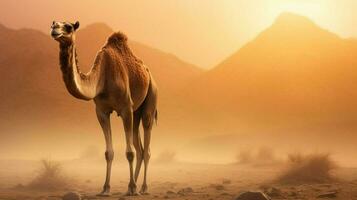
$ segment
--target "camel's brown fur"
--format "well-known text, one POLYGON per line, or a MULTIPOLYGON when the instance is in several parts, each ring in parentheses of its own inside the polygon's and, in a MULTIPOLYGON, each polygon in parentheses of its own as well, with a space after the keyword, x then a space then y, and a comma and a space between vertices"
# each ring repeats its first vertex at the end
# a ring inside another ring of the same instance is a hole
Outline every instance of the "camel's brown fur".
POLYGON ((78 22, 74 24, 66 22, 53 22, 51 36, 60 43, 60 62, 63 79, 68 90, 74 97, 84 100, 94 100, 96 107, 97 116, 104 133, 106 144, 106 150, 105 155, 107 163, 107 172, 106 179, 103 190, 99 195, 109 195, 110 189, 111 164, 114 156, 110 124, 110 115, 114 110, 123 120, 126 137, 126 155, 129 163, 130 171, 130 180, 128 188, 128 195, 136 195, 136 183, 140 170, 142 161, 144 161, 144 181, 141 189, 141 193, 147 193, 146 175, 148 163, 150 158, 150 147, 151 131, 154 119, 157 119, 157 92, 156 85, 149 70, 140 59, 133 54, 127 43, 127 36, 120 32, 115 33, 110 36, 104 46, 98 53, 93 66, 87 74, 82 73, 79 69, 75 47, 75 38, 74 34, 79 26, 78 22), (139 125, 141 120, 142 121, 144 132, 144 145, 140 142, 139 125), (133 167, 134 151, 135 147, 137 160, 136 166, 134 175, 133 167))

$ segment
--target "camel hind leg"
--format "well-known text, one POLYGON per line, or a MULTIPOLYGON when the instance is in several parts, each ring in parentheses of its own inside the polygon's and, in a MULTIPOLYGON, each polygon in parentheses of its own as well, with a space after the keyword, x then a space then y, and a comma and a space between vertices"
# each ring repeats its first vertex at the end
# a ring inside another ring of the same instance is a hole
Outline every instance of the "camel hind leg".
POLYGON ((147 186, 147 173, 149 162, 151 156, 150 147, 151 137, 151 133, 153 122, 154 121, 151 114, 144 114, 143 118, 144 136, 144 156, 143 154, 144 162, 144 174, 142 187, 140 191, 141 194, 147 194, 148 187, 147 186))
POLYGON ((156 90, 155 85, 151 84, 149 88, 149 91, 146 98, 144 102, 142 113, 142 123, 144 131, 144 153, 143 157, 144 161, 144 174, 143 183, 140 192, 142 194, 148 194, 147 178, 147 174, 149 162, 151 154, 150 150, 151 134, 152 127, 157 117, 157 94, 156 90))

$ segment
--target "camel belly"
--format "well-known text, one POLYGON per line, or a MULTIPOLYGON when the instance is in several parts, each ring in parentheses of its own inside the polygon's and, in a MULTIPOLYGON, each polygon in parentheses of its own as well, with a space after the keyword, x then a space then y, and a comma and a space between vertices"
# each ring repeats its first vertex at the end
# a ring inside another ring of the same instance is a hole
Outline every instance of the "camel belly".
POLYGON ((112 78, 107 81, 105 85, 105 89, 102 94, 101 94, 95 98, 96 104, 101 106, 105 110, 110 112, 114 110, 119 114, 131 104, 133 111, 137 110, 141 106, 145 99, 147 94, 150 83, 150 73, 147 67, 141 64, 142 65, 136 65, 128 66, 126 70, 119 70, 122 72, 124 71, 127 72, 126 76, 123 76, 124 73, 119 73, 116 71, 111 71, 107 74, 112 74, 112 78))
POLYGON ((145 99, 147 94, 150 82, 150 77, 149 72, 146 66, 142 66, 142 68, 137 71, 136 72, 136 73, 130 76, 129 77, 129 84, 132 102, 133 102, 133 109, 134 111, 138 109, 141 106, 145 99))

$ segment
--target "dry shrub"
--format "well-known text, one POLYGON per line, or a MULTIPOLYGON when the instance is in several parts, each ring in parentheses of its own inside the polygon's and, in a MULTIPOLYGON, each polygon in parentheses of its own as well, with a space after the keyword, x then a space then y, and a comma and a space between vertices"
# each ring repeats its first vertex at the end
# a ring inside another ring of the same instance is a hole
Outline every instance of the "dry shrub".
POLYGON ((239 164, 250 164, 254 165, 259 166, 269 165, 278 163, 278 159, 276 157, 273 149, 268 147, 260 147, 255 153, 251 153, 253 152, 249 150, 244 150, 240 151, 237 157, 237 160, 239 164))
POLYGON ((251 152, 252 151, 247 150, 244 150, 240 151, 237 157, 238 163, 241 164, 248 164, 252 162, 253 160, 253 156, 251 152))
POLYGON ((63 171, 60 163, 48 159, 44 159, 42 160, 41 161, 41 167, 38 171, 38 173, 36 177, 29 183, 28 187, 32 189, 45 190, 51 190, 62 189, 68 186, 68 182, 69 182, 63 175, 63 171))
POLYGON ((287 168, 283 174, 278 178, 278 182, 283 183, 320 183, 333 181, 334 179, 331 173, 332 170, 336 169, 337 165, 332 160, 330 154, 317 154, 303 155, 298 153, 296 154, 289 154, 288 159, 287 168))
POLYGON ((256 156, 256 162, 264 164, 271 164, 276 162, 276 159, 274 151, 272 148, 265 147, 261 147, 258 151, 257 155, 256 156))
POLYGON ((290 153, 292 154, 288 154, 288 161, 291 163, 300 163, 304 160, 304 156, 300 153, 290 153))
POLYGON ((161 152, 155 160, 156 162, 161 163, 172 163, 176 161, 176 153, 173 151, 166 150, 166 151, 161 152))

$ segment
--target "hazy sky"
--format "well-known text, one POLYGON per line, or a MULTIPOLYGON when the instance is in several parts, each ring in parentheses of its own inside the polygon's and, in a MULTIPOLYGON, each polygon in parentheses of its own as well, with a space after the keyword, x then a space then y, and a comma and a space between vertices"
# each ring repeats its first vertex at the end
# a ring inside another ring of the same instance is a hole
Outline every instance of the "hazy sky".
POLYGON ((145 43, 165 51, 172 53, 185 60, 204 68, 211 68, 237 50, 244 44, 255 37, 258 33, 271 24, 280 13, 286 11, 298 13, 309 17, 322 26, 344 37, 357 37, 357 0, 351 0, 153 0, 149 1, 139 0, 83 0, 79 1, 65 0, 0 0, 0 23, 13 28, 28 27, 39 29, 48 32, 52 20, 73 20, 78 19, 84 25, 95 22, 104 22, 116 29, 126 32, 131 39, 145 43))

